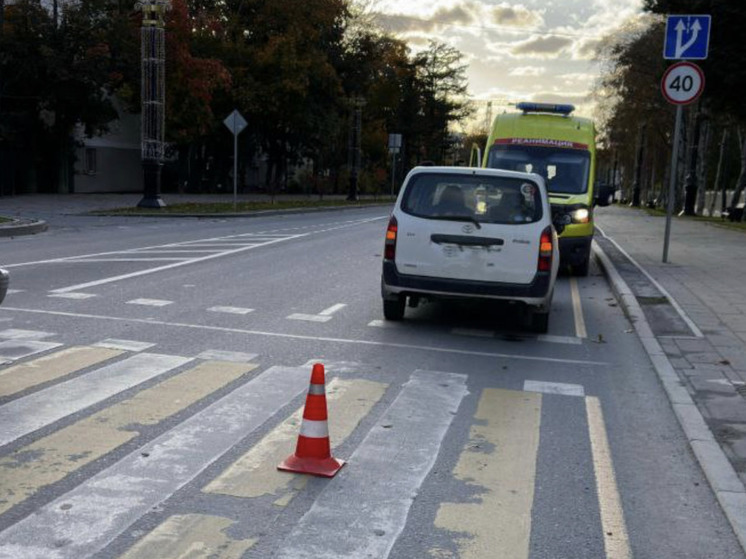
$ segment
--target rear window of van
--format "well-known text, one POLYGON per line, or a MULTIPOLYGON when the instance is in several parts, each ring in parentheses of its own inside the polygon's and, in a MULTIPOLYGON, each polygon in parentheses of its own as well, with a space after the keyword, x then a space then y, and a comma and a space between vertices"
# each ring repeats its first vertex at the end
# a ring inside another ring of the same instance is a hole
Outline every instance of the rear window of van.
POLYGON ((510 177, 499 177, 461 174, 421 173, 412 177, 408 183, 401 204, 401 210, 410 215, 424 218, 445 219, 449 217, 468 217, 484 223, 517 224, 533 223, 542 219, 542 202, 540 189, 534 182, 510 177))

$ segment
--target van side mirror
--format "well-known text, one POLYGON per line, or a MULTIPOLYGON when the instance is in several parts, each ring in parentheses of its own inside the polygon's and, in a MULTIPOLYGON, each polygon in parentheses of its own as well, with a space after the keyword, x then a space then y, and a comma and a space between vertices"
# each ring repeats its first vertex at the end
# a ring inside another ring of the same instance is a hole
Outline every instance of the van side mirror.
POLYGON ((611 205, 613 203, 615 191, 614 185, 606 183, 596 183, 594 190, 594 203, 599 206, 604 207, 611 205))

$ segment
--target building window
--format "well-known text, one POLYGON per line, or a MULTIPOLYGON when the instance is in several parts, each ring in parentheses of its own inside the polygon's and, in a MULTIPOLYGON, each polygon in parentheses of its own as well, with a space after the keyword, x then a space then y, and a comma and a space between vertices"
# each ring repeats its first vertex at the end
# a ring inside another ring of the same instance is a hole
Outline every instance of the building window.
POLYGON ((95 175, 97 171, 97 154, 95 148, 85 148, 85 173, 89 175, 95 175))

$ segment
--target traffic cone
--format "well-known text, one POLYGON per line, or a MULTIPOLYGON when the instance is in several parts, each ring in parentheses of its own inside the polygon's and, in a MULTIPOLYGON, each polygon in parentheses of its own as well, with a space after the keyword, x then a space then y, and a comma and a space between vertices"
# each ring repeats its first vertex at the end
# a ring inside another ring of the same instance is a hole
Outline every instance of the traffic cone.
POLYGON ((333 477, 346 462, 331 456, 330 441, 328 432, 324 366, 318 363, 313 366, 311 378, 295 453, 287 458, 277 466, 278 470, 309 474, 325 477, 333 477))

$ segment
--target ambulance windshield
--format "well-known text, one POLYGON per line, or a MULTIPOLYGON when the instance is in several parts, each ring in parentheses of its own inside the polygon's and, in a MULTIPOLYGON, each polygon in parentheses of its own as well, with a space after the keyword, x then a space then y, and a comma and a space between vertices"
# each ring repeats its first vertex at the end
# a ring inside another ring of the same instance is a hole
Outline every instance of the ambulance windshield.
POLYGON ((487 167, 524 172, 536 173, 545 178, 548 193, 579 194, 587 192, 590 160, 589 151, 580 149, 523 145, 496 144, 491 147, 488 157, 487 167))

